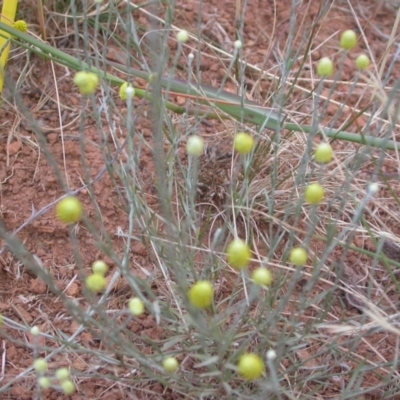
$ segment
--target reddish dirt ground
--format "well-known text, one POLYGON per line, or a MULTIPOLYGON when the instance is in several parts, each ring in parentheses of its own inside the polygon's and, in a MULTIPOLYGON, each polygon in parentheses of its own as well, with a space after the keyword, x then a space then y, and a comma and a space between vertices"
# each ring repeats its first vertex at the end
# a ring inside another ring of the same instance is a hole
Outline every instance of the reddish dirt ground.
MULTIPOLYGON (((52 167, 38 146, 39 139, 26 121, 17 114, 12 104, 3 103, 0 112, 0 219, 10 232, 18 230, 18 237, 55 279, 60 289, 71 298, 82 299, 82 283, 79 279, 80 272, 72 250, 68 229, 56 220, 53 207, 37 218, 32 216, 65 193, 54 174, 52 167)), ((81 145, 77 135, 79 128, 79 113, 82 106, 81 97, 72 84, 72 75, 65 75, 65 69, 57 66, 54 71, 49 63, 33 56, 30 62, 31 71, 28 79, 22 81, 20 91, 24 105, 39 124, 46 141, 46 148, 62 171, 64 171, 64 156, 70 190, 79 190, 85 180, 81 154, 81 145), (61 140, 59 109, 57 105, 53 73, 56 77, 62 117, 64 141, 61 140)), ((26 268, 5 248, 0 255, 0 313, 22 324, 39 326, 42 332, 54 332, 58 328, 71 335, 78 326, 63 318, 63 305, 49 290, 46 285, 26 268)), ((273 2, 262 0, 250 0, 246 11, 244 29, 244 59, 249 63, 279 75, 273 53, 284 47, 289 29, 289 0, 273 2)), ((127 216, 120 198, 110 177, 105 172, 92 187, 104 225, 112 240, 114 250, 121 257, 122 239, 115 235, 118 229, 128 230, 127 216)), ((390 34, 396 15, 383 3, 379 5, 372 1, 358 0, 356 10, 363 9, 364 15, 358 17, 373 54, 377 60, 383 56, 385 36, 390 34)), ((231 51, 235 17, 232 2, 211 0, 202 5, 202 32, 224 50, 231 51)), ((322 48, 336 59, 335 49, 317 46, 344 29, 359 29, 346 2, 335 2, 322 22, 317 25, 311 58, 314 62, 322 56, 322 48)), ((32 352, 23 343, 34 339, 22 333, 16 344, 5 336, 1 346, 5 364, 2 370, 0 385, 4 385, 32 364, 32 352)), ((85 158, 92 180, 101 171, 104 165, 99 146, 101 145, 92 119, 85 120, 85 158)), ((104 258, 113 271, 114 261, 97 250, 94 237, 82 226, 76 232, 83 266, 88 271, 93 260, 104 258)), ((105 389, 99 381, 86 379, 72 399, 120 399, 141 397, 126 397, 118 387, 105 389)), ((175 25, 196 33, 197 27, 197 2, 177 1, 175 25)), ((146 247, 141 242, 133 242, 130 255, 133 273, 142 276, 143 270, 152 271, 155 263, 146 247)), ((203 57, 201 61, 202 78, 204 82, 217 85, 225 74, 226 68, 216 57, 203 57)), ((35 378, 32 374, 15 384, 0 398, 7 399, 33 399, 35 378)), ((262 104, 266 103, 275 85, 266 79, 257 87, 252 86, 257 76, 249 71, 246 80, 250 97, 262 104)), ((150 152, 145 150, 142 154, 140 169, 143 180, 148 183, 147 200, 156 206, 153 182, 154 174, 150 152)), ((368 343, 388 359, 392 359, 395 339, 388 334, 379 333, 368 336, 368 343)), ((318 4, 303 4, 304 25, 295 40, 304 40, 302 36, 319 12, 318 4)), ((157 339, 163 334, 150 316, 143 316, 137 329, 144 331, 152 338, 157 339)), ((90 357, 65 360, 61 358, 49 367, 54 369, 67 363, 78 371, 86 370, 90 357)), ((162 385, 154 384, 144 398, 178 399, 184 397, 173 393, 166 393, 162 385)), ((78 195, 89 219, 95 213, 88 189, 83 188, 78 195)), ((22 55, 17 56, 8 63, 8 72, 16 81, 20 71, 22 55)), ((320 392, 320 399, 335 398, 341 390, 333 382, 320 392)), ((137 120, 137 127, 151 141, 151 131, 147 118, 137 120)), ((357 351, 360 358, 371 358, 371 347, 360 345, 357 351)), ((97 345, 89 333, 82 333, 77 339, 89 346, 97 345)), ((344 66, 342 79, 351 79, 354 68, 350 64, 344 66)), ((389 214, 381 216, 394 233, 400 235, 400 228, 392 225, 389 214)), ((316 349, 311 347, 297 354, 300 359, 307 360, 316 349)), ((210 136, 220 125, 212 123, 204 128, 204 135, 210 136)), ((46 399, 67 399, 54 390, 45 395, 46 399)), ((388 173, 397 172, 396 165, 388 162, 383 169, 388 173)), ((376 376, 365 376, 365 386, 376 384, 376 376)), ((349 263, 360 262, 359 256, 349 252, 349 263)), ((349 59, 354 59, 364 47, 360 43, 349 59)), ((335 114, 337 106, 333 105, 328 108, 327 119, 335 114)), ((363 399, 379 399, 383 394, 367 394, 363 399)), ((138 21, 147 26, 146 16, 137 13, 138 21)), ((344 96, 339 87, 334 99, 340 101, 344 96)), ((357 131, 362 121, 357 121, 349 130, 357 131)), ((233 82, 228 80, 226 90, 235 90, 233 82)), ((121 298, 122 288, 116 288, 116 301, 121 298)), ((359 315, 357 309, 348 309, 347 314, 359 315)), ((371 244, 360 241, 359 246, 367 249, 371 244)), ((346 101, 353 106, 357 100, 355 96, 346 101)), ((344 310, 339 307, 332 312, 338 316, 344 310)), ((393 79, 398 79, 398 70, 393 72, 393 79)), ((308 367, 313 368, 313 362, 304 361, 308 367)), ((144 102, 137 99, 137 107, 144 102)), ((0 249, 5 243, 0 241, 0 249)), ((368 262, 366 255, 362 261, 368 262)))

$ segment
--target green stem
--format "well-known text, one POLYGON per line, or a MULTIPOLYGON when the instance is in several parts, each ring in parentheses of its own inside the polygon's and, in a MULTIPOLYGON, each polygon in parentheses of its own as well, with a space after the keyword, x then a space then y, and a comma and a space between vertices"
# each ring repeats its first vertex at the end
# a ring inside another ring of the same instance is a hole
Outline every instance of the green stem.
MULTIPOLYGON (((160 77, 161 88, 167 88, 172 91, 180 94, 196 96, 197 101, 220 110, 239 121, 256 125, 260 127, 277 131, 285 129, 313 134, 313 128, 308 125, 302 125, 291 123, 285 123, 272 109, 260 106, 256 103, 231 93, 217 89, 209 85, 203 84, 196 87, 187 82, 176 79, 160 77)), ((21 39, 15 43, 48 59, 76 70, 90 70, 111 83, 121 85, 124 81, 117 77, 92 66, 51 46, 0 22, 0 29, 10 34, 21 39)), ((375 147, 385 150, 400 150, 400 143, 386 138, 380 138, 352 133, 340 130, 333 130, 329 128, 321 128, 321 133, 331 138, 338 139, 375 147)), ((152 80, 152 74, 111 62, 105 60, 105 64, 113 67, 130 75, 139 77, 148 81, 152 80)), ((184 113, 185 109, 170 102, 165 102, 165 108, 178 113, 184 113)), ((152 100, 152 94, 142 89, 135 89, 136 96, 152 100)), ((204 118, 210 118, 210 114, 206 113, 204 118)))

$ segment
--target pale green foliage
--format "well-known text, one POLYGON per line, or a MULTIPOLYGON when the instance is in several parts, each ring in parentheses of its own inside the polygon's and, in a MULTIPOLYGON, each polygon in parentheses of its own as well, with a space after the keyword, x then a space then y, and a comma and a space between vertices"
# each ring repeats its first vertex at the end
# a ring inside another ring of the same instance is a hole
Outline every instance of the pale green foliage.
MULTIPOLYGON (((28 51, 31 59, 49 58, 57 77, 61 70, 80 103, 55 104, 63 121, 51 126, 60 138, 54 145, 36 117, 37 108, 27 109, 16 94, 12 101, 23 121, 32 121, 32 135, 17 137, 37 150, 39 174, 46 162, 63 193, 72 194, 60 201, 49 191, 48 207, 26 225, 35 232, 34 219, 58 217, 55 239, 63 242, 67 265, 59 265, 55 250, 41 257, 47 241, 38 235, 38 252, 25 243, 27 231, 0 225, 0 238, 19 265, 13 271, 17 283, 26 269, 44 282, 47 293, 19 299, 32 311, 33 321, 24 323, 5 308, 0 331, 31 351, 38 391, 50 387, 62 394, 85 393, 84 386, 98 384, 100 397, 115 388, 128 397, 170 395, 217 399, 312 398, 335 392, 348 399, 368 395, 373 389, 390 399, 400 395, 396 361, 378 347, 368 360, 359 352, 377 331, 383 332, 383 325, 373 325, 366 313, 351 312, 345 302, 348 292, 362 291, 388 325, 395 310, 386 305, 382 290, 399 291, 395 277, 385 276, 384 286, 380 280, 385 272, 400 266, 384 258, 380 249, 387 249, 382 235, 399 224, 397 188, 384 174, 397 166, 396 126, 398 114, 395 46, 381 46, 388 55, 384 66, 375 54, 357 55, 355 46, 362 36, 351 32, 327 38, 314 37, 332 5, 326 1, 310 26, 299 12, 309 6, 302 0, 294 7, 288 4, 286 25, 261 26, 256 44, 247 34, 248 15, 231 29, 209 35, 207 21, 190 22, 175 35, 182 10, 172 3, 115 6, 114 2, 71 2, 62 13, 49 8, 47 26, 61 38, 68 38, 78 48, 54 48, 56 36, 47 42, 31 37, 23 49, 15 48, 15 66, 28 51), (350 259, 362 260, 364 280, 358 280, 355 288, 346 286, 344 264, 350 259), (58 315, 48 314, 48 305, 54 300, 58 315), (258 65, 250 65, 253 55, 262 55, 258 65), (28 327, 27 323, 37 324, 43 332, 28 327), (152 393, 160 386, 166 393, 152 393)), ((62 85, 53 80, 43 91, 38 107, 53 107, 62 85)), ((21 158, 10 166, 13 180, 22 167, 21 158)), ((24 72, 15 88, 22 88, 31 78, 24 72)), ((3 380, 0 398, 15 382, 3 380)), ((27 368, 17 379, 31 379, 33 368, 27 368)), ((32 200, 34 213, 43 198, 32 200)), ((6 190, 8 175, 1 179, 6 190)), ((5 209, 7 223, 12 211, 5 209)))

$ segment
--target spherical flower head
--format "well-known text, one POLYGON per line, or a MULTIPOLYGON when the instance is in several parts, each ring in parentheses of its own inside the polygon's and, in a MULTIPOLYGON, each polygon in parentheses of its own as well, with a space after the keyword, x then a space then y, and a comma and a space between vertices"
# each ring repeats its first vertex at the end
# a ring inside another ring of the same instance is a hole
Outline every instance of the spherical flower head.
POLYGON ((74 81, 75 85, 77 86, 79 90, 82 95, 86 95, 93 94, 95 91, 99 83, 99 79, 97 75, 91 72, 81 71, 80 71, 75 74, 74 81))
POLYGON ((43 389, 47 389, 51 387, 51 382, 49 378, 44 376, 38 378, 38 382, 39 386, 43 389))
POLYGON ((131 299, 128 304, 129 312, 130 310, 131 314, 135 316, 139 316, 143 314, 145 310, 145 308, 144 304, 141 299, 137 298, 139 297, 135 297, 131 299))
POLYGON ((368 56, 364 54, 362 54, 358 56, 355 62, 356 66, 359 70, 364 70, 368 68, 370 64, 370 60, 368 56))
POLYGON ((306 187, 305 194, 305 199, 308 203, 313 204, 317 204, 321 203, 324 198, 325 191, 324 190, 322 186, 318 183, 312 183, 306 187))
POLYGON ((100 274, 92 274, 85 278, 85 283, 88 290, 94 293, 96 293, 100 292, 105 289, 106 285, 106 280, 104 276, 100 274))
POLYGON ((210 282, 208 281, 198 281, 191 287, 188 293, 188 297, 191 304, 195 307, 199 309, 204 309, 210 306, 212 302, 214 290, 210 282))
POLYGON ((315 160, 320 163, 329 163, 332 159, 333 155, 333 151, 331 145, 328 143, 322 143, 317 146, 317 147, 315 151, 315 160))
POLYGON ((255 284, 262 286, 269 286, 272 282, 273 277, 271 273, 268 269, 263 267, 260 267, 253 271, 252 276, 252 280, 253 280, 255 284))
POLYGON ((237 134, 236 135, 234 139, 234 149, 240 154, 244 155, 249 153, 252 149, 254 145, 254 140, 249 134, 242 132, 237 134))
POLYGON ((237 366, 239 374, 247 381, 253 381, 259 379, 264 371, 265 368, 264 363, 260 357, 256 354, 250 353, 242 355, 239 361, 237 366))
POLYGON ((235 50, 236 48, 237 50, 241 49, 243 44, 242 43, 240 40, 236 40, 234 43, 235 50))
POLYGON ((352 30, 346 30, 341 34, 340 41, 340 47, 345 50, 349 50, 353 49, 356 45, 357 41, 357 37, 356 33, 352 30))
POLYGON ((106 274, 108 270, 108 266, 105 262, 101 260, 96 260, 98 261, 93 262, 92 267, 92 272, 95 274, 99 274, 104 276, 106 274))
POLYGON ((43 358, 39 358, 35 360, 33 364, 34 369, 36 372, 41 374, 47 371, 47 362, 43 358))
POLYGON ((126 82, 124 82, 120 87, 119 91, 119 95, 122 100, 126 101, 128 98, 129 95, 132 99, 134 97, 135 93, 135 91, 133 87, 130 83, 126 82))
POLYGON ((56 208, 56 215, 58 219, 62 222, 67 224, 74 223, 78 222, 80 220, 82 213, 82 206, 80 200, 73 196, 67 196, 58 202, 56 208))
POLYGON ((188 33, 186 30, 181 30, 176 34, 176 38, 178 42, 183 43, 187 42, 189 38, 188 33))
POLYGON ((374 195, 379 191, 379 187, 378 183, 374 182, 369 184, 367 189, 370 194, 374 195))
POLYGON ((38 336, 40 334, 40 330, 38 326, 33 326, 30 331, 31 335, 34 336, 38 336))
POLYGON ((297 266, 303 266, 307 261, 308 256, 306 250, 302 248, 298 247, 297 248, 293 248, 290 253, 289 260, 291 263, 297 266))
POLYGON ((322 77, 328 77, 332 75, 333 73, 333 63, 331 59, 327 57, 324 57, 320 59, 317 65, 317 74, 322 77))
POLYGON ((197 157, 203 154, 204 148, 204 143, 203 139, 199 136, 195 135, 193 135, 188 138, 187 143, 186 150, 187 148, 187 153, 192 156, 196 156, 197 157))
POLYGON ((226 250, 228 263, 235 269, 242 269, 247 267, 250 261, 251 257, 251 252, 249 247, 243 240, 239 239, 235 239, 228 245, 226 250))
POLYGON ((73 394, 75 390, 75 387, 72 381, 68 380, 67 380, 60 383, 61 388, 64 394, 69 395, 73 394))
POLYGON ((275 360, 277 355, 276 354, 275 350, 271 349, 269 349, 266 354, 267 359, 271 361, 275 360))
POLYGON ((178 360, 176 358, 172 357, 168 357, 163 360, 163 367, 166 371, 171 372, 173 372, 177 370, 179 366, 178 360))
POLYGON ((27 31, 28 27, 27 23, 23 20, 18 20, 14 22, 12 26, 13 28, 23 33, 25 33, 27 31))
POLYGON ((69 380, 70 375, 69 370, 68 368, 64 367, 60 368, 55 371, 55 376, 60 382, 64 381, 69 380))

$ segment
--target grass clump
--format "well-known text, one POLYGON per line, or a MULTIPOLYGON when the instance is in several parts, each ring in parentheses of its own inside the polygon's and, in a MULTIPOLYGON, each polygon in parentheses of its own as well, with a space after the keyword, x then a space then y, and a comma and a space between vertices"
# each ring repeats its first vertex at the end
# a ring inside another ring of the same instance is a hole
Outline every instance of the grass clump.
MULTIPOLYGON (((33 52, 78 73, 72 79, 80 103, 77 107, 79 163, 69 164, 67 157, 55 161, 52 149, 16 89, 13 93, 16 108, 31 124, 41 150, 66 197, 51 202, 32 216, 27 225, 55 206, 75 265, 67 286, 61 289, 53 271, 45 269, 12 231, 0 224, 0 235, 10 252, 46 286, 47 295, 62 305, 62 317, 74 324, 74 331, 59 327, 44 333, 37 331, 32 342, 22 344, 33 353, 38 391, 52 387, 67 395, 81 391, 89 380, 108 386, 117 384, 132 395, 167 392, 178 398, 223 398, 227 399, 290 398, 331 395, 334 380, 340 380, 342 398, 354 398, 374 390, 386 390, 392 397, 399 393, 395 358, 366 360, 356 350, 378 329, 369 325, 372 310, 387 322, 394 313, 393 301, 383 288, 388 281, 397 294, 399 289, 391 267, 395 252, 388 252, 385 236, 392 228, 379 215, 390 208, 380 200, 380 187, 375 184, 379 176, 392 203, 399 204, 396 190, 381 172, 386 163, 397 161, 395 95, 385 93, 391 80, 392 63, 385 74, 374 76, 365 59, 357 60, 349 79, 342 78, 349 57, 359 44, 353 30, 318 46, 318 27, 329 15, 329 7, 323 7, 309 26, 292 5, 286 40, 278 45, 264 72, 244 60, 244 27, 238 24, 230 51, 222 51, 200 28, 175 29, 175 9, 168 1, 158 8, 126 6, 124 10, 110 3, 85 6, 72 3, 70 7, 49 17, 54 36, 60 27, 57 15, 64 15, 69 29, 73 28, 76 57, 59 50, 51 39, 48 45, 20 32, 12 41, 33 56, 33 52), (192 42, 201 56, 217 57, 224 70, 217 88, 203 81, 192 42), (115 214, 103 212, 111 202, 123 217, 110 231, 108 222, 115 214), (38 364, 61 359, 69 367, 43 370, 38 364), (251 75, 254 101, 245 99, 243 87, 251 75), (101 160, 101 170, 92 170, 88 148, 95 148, 95 160, 101 160), (124 62, 112 62, 106 57, 107 49, 117 49, 124 62), (262 106, 256 88, 263 88, 270 107, 262 106), (230 81, 235 83, 236 94, 224 90, 230 81), (137 260, 138 248, 146 253, 146 262, 137 260), (87 260, 90 245, 100 253, 87 260), (323 56, 312 62, 316 47, 323 56), (144 14, 153 22, 142 26, 144 14), (374 250, 364 248, 364 242, 372 243, 374 250), (72 284, 77 284, 77 295, 72 295, 72 284), (340 55, 330 51, 341 47, 340 55), (349 303, 356 311, 349 314, 349 303)), ((2 335, 17 342, 33 328, 3 315, 2 335)), ((31 378, 28 370, 2 385, 0 393, 4 393, 18 380, 31 378)))

